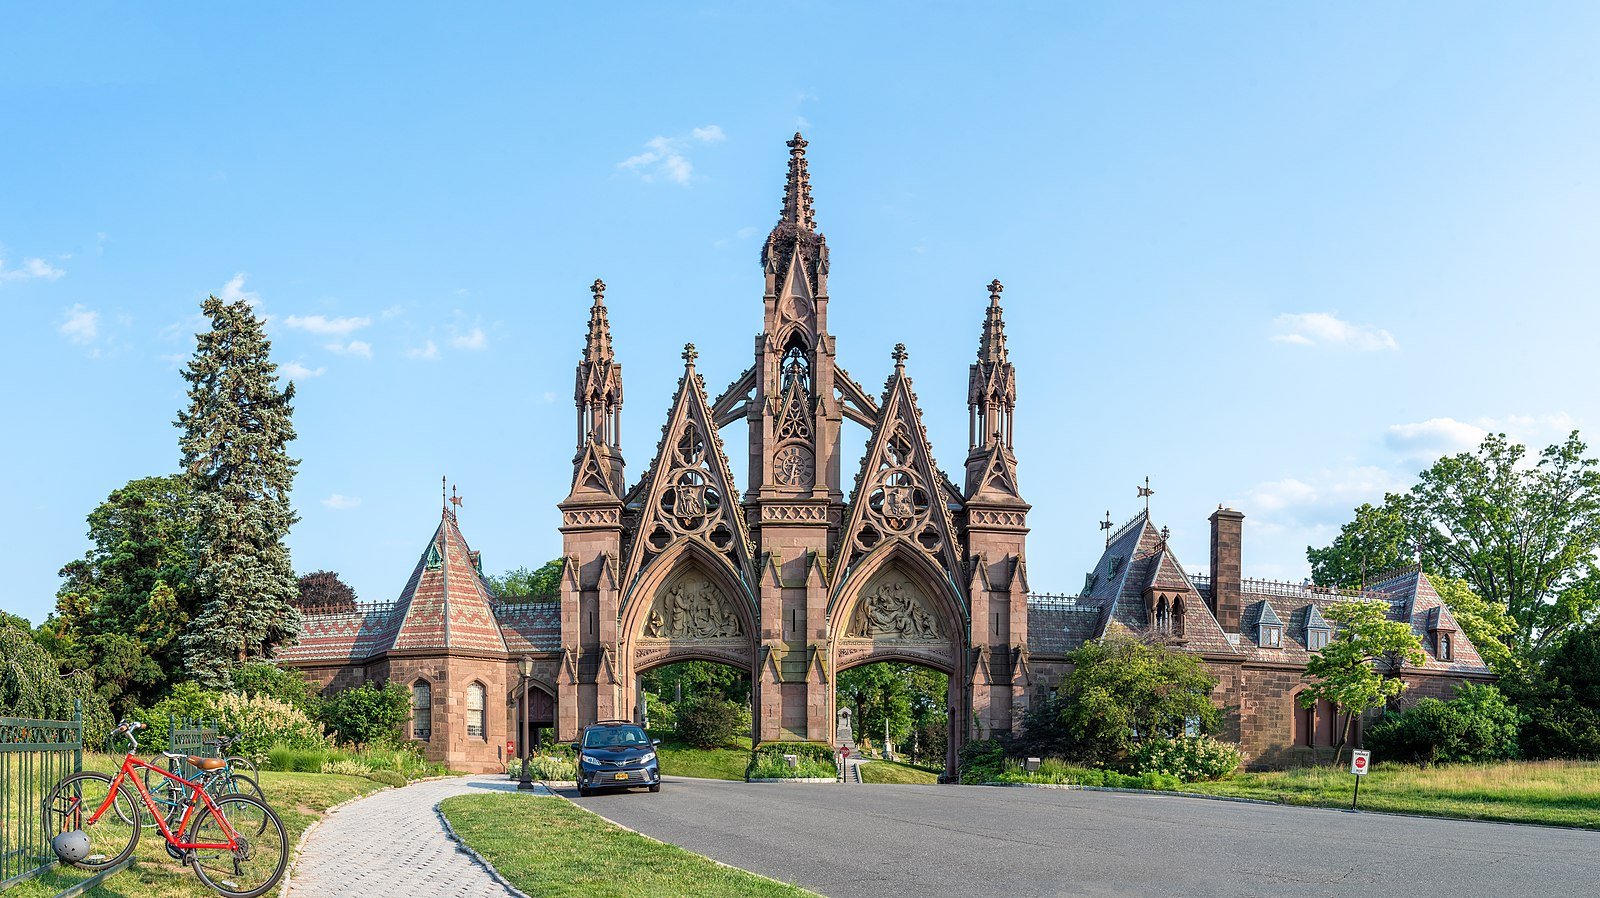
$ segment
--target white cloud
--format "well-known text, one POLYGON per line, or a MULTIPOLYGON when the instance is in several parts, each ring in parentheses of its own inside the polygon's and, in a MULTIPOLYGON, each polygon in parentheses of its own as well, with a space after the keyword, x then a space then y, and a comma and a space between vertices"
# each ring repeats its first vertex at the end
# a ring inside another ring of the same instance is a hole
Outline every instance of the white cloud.
POLYGON ((320 501, 323 505, 331 509, 340 511, 353 509, 359 507, 362 502, 361 498, 335 493, 320 501))
POLYGON ((335 342, 327 344, 323 348, 338 354, 352 355, 370 359, 372 355, 372 346, 365 341, 353 340, 347 343, 335 342))
POLYGON ((642 180, 653 181, 659 178, 687 186, 693 178, 693 164, 685 154, 691 143, 707 144, 721 142, 727 138, 720 126, 713 124, 692 129, 690 138, 658 136, 646 142, 646 151, 630 157, 617 164, 617 168, 635 172, 642 180))
POLYGON ((99 326, 100 316, 98 312, 87 308, 80 304, 75 304, 67 311, 65 320, 57 330, 74 344, 87 345, 95 342, 99 335, 99 326))
POLYGON ((244 290, 244 283, 248 274, 242 272, 237 274, 226 283, 221 292, 216 296, 227 304, 242 301, 253 307, 261 302, 258 292, 244 290))
POLYGON ((326 372, 326 367, 320 367, 313 369, 307 367, 298 361, 290 361, 282 366, 283 373, 292 380, 302 380, 320 376, 326 372))
POLYGON ((356 330, 369 326, 372 322, 369 317, 337 317, 331 318, 320 315, 301 316, 291 315, 283 319, 286 326, 323 336, 345 336, 356 330))
POLYGON ((53 281, 61 277, 65 274, 64 270, 55 267, 41 258, 31 257, 23 259, 20 267, 7 268, 4 260, 0 258, 0 283, 6 282, 38 279, 53 281))
POLYGON ((402 316, 405 312, 403 307, 397 305, 384 309, 380 314, 380 318, 385 321, 402 316))
POLYGON ((487 349, 487 338, 485 332, 479 327, 475 327, 470 331, 464 334, 459 334, 451 338, 451 345, 456 348, 475 351, 487 349))
POLYGON ((1441 457, 1475 449, 1489 433, 1505 433, 1512 441, 1527 444, 1531 456, 1550 443, 1558 442, 1579 425, 1567 412, 1546 415, 1513 415, 1500 418, 1484 417, 1467 422, 1448 417, 1438 417, 1419 422, 1390 425, 1384 433, 1384 444, 1403 458, 1431 462, 1441 457))
POLYGON ((1385 351, 1398 349, 1398 343, 1388 331, 1368 325, 1359 325, 1344 321, 1332 314, 1323 312, 1278 315, 1274 322, 1277 332, 1270 338, 1276 342, 1306 346, 1319 345, 1340 346, 1360 351, 1385 351))
POLYGON ((1384 467, 1359 466, 1346 469, 1324 470, 1300 477, 1291 477, 1261 483, 1249 490, 1236 506, 1255 517, 1259 523, 1279 527, 1316 528, 1348 519, 1351 509, 1364 502, 1381 500, 1385 493, 1403 490, 1407 485, 1384 467))
POLYGON ((422 360, 433 360, 438 358, 439 354, 438 348, 434 341, 428 339, 422 347, 413 347, 406 350, 407 357, 422 360))

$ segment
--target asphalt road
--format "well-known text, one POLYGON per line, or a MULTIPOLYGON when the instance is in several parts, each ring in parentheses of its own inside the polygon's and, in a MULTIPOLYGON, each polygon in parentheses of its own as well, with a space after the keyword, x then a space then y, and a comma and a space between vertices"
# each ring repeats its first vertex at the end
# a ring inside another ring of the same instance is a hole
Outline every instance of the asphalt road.
POLYGON ((929 896, 1384 896, 1448 896, 1600 896, 1600 832, 1405 817, 1132 794, 966 786, 752 784, 667 777, 661 793, 615 793, 574 800, 614 822, 734 866, 807 887, 831 898, 922 898, 929 896))

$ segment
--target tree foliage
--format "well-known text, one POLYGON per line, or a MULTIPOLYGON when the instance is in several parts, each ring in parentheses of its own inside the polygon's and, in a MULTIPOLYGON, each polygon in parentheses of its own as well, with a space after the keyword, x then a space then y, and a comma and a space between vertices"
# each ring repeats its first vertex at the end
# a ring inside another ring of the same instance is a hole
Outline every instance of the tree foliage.
POLYGON ((182 375, 189 385, 187 408, 178 415, 183 470, 193 485, 197 531, 193 552, 201 609, 182 639, 187 669, 201 684, 226 685, 232 668, 241 663, 270 657, 275 647, 296 635, 300 617, 292 605, 299 592, 284 539, 297 518, 288 498, 298 462, 287 454, 287 446, 295 437, 292 419, 293 382, 281 389, 262 322, 245 301, 225 303, 213 296, 201 305, 211 328, 197 336, 197 350, 182 375))
POLYGON ((1097 766, 1129 767, 1142 737, 1180 737, 1188 731, 1200 736, 1218 730, 1222 714, 1210 697, 1218 681, 1207 672, 1199 658, 1160 643, 1123 636, 1112 636, 1086 644, 1067 656, 1073 668, 1052 698, 1035 706, 1025 717, 1023 732, 1015 742, 1018 749, 1088 762, 1097 766))
POLYGON ((1493 672, 1504 677, 1516 669, 1517 660, 1511 646, 1515 638, 1516 624, 1503 606, 1486 601, 1475 593, 1466 581, 1441 575, 1429 575, 1429 580, 1435 591, 1449 608, 1461 629, 1493 672))
POLYGON ((58 660, 50 655, 26 628, 5 620, 0 623, 0 716, 55 720, 72 720, 76 703, 81 702, 84 728, 83 737, 86 748, 102 746, 113 724, 110 710, 104 699, 94 688, 92 677, 82 670, 63 675, 58 660))
POLYGON ((1415 541, 1406 522, 1395 501, 1398 497, 1390 495, 1381 507, 1365 503, 1356 508, 1354 520, 1344 525, 1331 544, 1323 548, 1307 547, 1307 557, 1312 569, 1312 579, 1317 585, 1345 588, 1360 588, 1382 572, 1410 563, 1415 541))
POLYGON ((297 581, 298 594, 295 603, 301 610, 338 611, 354 611, 357 600, 356 592, 343 581, 336 572, 320 570, 301 575, 297 581))
POLYGON ((716 695, 706 694, 686 699, 675 708, 676 725, 675 734, 681 740, 699 748, 708 749, 721 747, 740 735, 748 732, 751 724, 748 706, 735 703, 716 695))
POLYGON ((403 726, 410 714, 410 694, 404 686, 391 682, 379 687, 371 683, 343 690, 323 700, 320 705, 320 719, 340 743, 350 743, 360 746, 384 746, 398 744, 401 740, 403 726))
POLYGON ((485 577, 494 595, 504 597, 554 596, 559 594, 564 561, 561 557, 546 562, 535 571, 522 566, 497 575, 485 577))
POLYGON ((1600 472, 1575 430, 1564 443, 1546 448, 1532 465, 1525 464, 1526 446, 1510 442, 1502 433, 1487 436, 1477 451, 1443 458, 1421 474, 1418 483, 1398 504, 1422 542, 1426 559, 1437 559, 1437 571, 1466 580, 1478 595, 1504 606, 1516 625, 1513 647, 1537 651, 1593 617, 1600 598, 1600 575, 1597 571, 1596 551, 1600 546, 1600 472))
POLYGON ((90 547, 84 557, 63 566, 55 613, 40 627, 39 638, 67 669, 84 669, 94 676, 97 690, 119 716, 138 706, 148 705, 167 689, 182 670, 181 635, 198 601, 193 580, 194 494, 186 477, 174 475, 136 479, 114 491, 87 516, 90 547))
POLYGON ((1333 763, 1337 765, 1356 719, 1367 710, 1378 707, 1398 696, 1406 684, 1396 675, 1402 662, 1419 665, 1426 661, 1421 642, 1408 623, 1388 619, 1387 604, 1380 600, 1352 600, 1337 603, 1326 609, 1325 615, 1335 626, 1335 634, 1325 648, 1311 656, 1304 676, 1311 682, 1298 696, 1301 706, 1312 707, 1320 699, 1325 699, 1347 715, 1345 727, 1339 736, 1333 763))
POLYGON ((1569 758, 1600 759, 1600 624, 1592 624, 1569 634, 1553 646, 1543 667, 1529 667, 1501 679, 1500 686, 1518 705, 1524 716, 1519 742, 1523 756, 1530 758, 1569 758))
POLYGON ((1516 756, 1520 714, 1493 685, 1461 685, 1454 698, 1446 702, 1427 697, 1405 711, 1387 713, 1367 731, 1366 744, 1380 759, 1425 763, 1477 763, 1504 760, 1516 756))
POLYGON ((875 744, 883 738, 886 719, 890 738, 904 753, 916 748, 918 756, 943 756, 949 681, 944 673, 919 665, 896 662, 879 662, 851 668, 838 674, 836 689, 837 704, 852 709, 852 728, 856 740, 869 739, 875 744))
POLYGON ((663 665, 652 669, 641 676, 645 691, 655 694, 668 704, 677 703, 700 695, 712 695, 740 704, 748 704, 751 696, 751 683, 748 673, 725 664, 706 661, 685 661, 663 665))

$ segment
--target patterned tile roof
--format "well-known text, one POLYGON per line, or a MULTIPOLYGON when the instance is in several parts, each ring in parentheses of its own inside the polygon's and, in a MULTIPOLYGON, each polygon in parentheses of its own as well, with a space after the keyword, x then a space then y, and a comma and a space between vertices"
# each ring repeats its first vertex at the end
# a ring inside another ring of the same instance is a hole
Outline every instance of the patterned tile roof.
POLYGON ((556 651, 560 649, 560 602, 543 601, 539 602, 494 602, 490 607, 499 626, 508 651, 513 654, 556 651))
POLYGON ((298 641, 280 650, 277 657, 282 662, 359 661, 373 654, 373 645, 385 629, 393 606, 386 603, 375 605, 357 605, 354 610, 322 613, 302 612, 302 625, 298 641))

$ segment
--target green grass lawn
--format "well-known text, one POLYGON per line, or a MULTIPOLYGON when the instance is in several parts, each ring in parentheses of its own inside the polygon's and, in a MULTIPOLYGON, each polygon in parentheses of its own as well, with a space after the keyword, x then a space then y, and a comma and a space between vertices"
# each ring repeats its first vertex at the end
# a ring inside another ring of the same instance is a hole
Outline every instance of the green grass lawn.
POLYGON ((450 797, 441 803, 441 809, 457 833, 520 889, 543 898, 590 898, 597 895, 636 895, 654 898, 732 898, 737 895, 764 898, 811 896, 815 893, 721 865, 677 847, 651 840, 610 823, 562 799, 502 793, 450 797))
POLYGON ((933 784, 937 782, 938 773, 924 768, 898 762, 878 760, 865 763, 861 768, 862 781, 866 783, 891 784, 933 784))
MULTIPOLYGON (((302 832, 329 806, 382 788, 381 784, 365 777, 303 773, 262 772, 260 783, 267 800, 278 813, 287 830, 291 849, 298 841, 302 832)), ((89 898, 205 898, 216 894, 203 885, 192 871, 167 856, 160 832, 152 827, 141 833, 133 867, 110 877, 105 883, 84 893, 89 898)), ((46 898, 88 878, 91 874, 69 868, 57 869, 6 891, 5 898, 46 898)), ((121 756, 85 756, 84 769, 111 773, 120 762, 121 756)))
MULTIPOLYGON (((1600 828, 1600 762, 1555 761, 1441 766, 1425 769, 1408 765, 1376 764, 1361 786, 1360 807, 1367 810, 1422 814, 1499 821, 1600 828)), ((1278 772, 1242 773, 1222 781, 1187 784, 1185 790, 1300 805, 1350 807, 1354 777, 1344 768, 1317 767, 1278 772)))
POLYGON ((710 750, 695 748, 673 739, 665 738, 658 748, 659 762, 663 775, 742 781, 751 756, 751 745, 748 738, 743 738, 722 747, 710 750))

